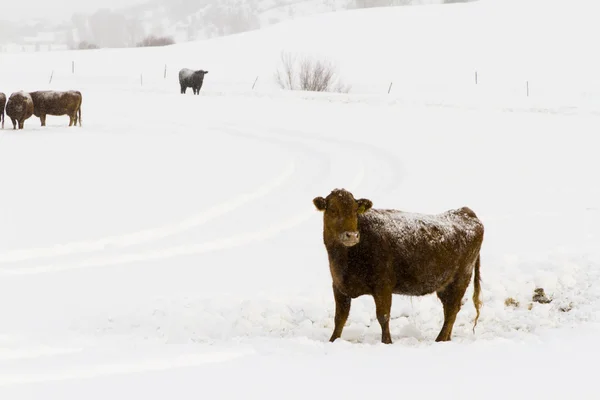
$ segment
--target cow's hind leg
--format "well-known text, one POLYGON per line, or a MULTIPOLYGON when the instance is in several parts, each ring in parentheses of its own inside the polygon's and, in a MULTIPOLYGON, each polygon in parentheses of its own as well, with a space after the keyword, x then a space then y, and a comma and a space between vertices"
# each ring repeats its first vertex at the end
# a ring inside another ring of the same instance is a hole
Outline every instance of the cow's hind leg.
POLYGON ((444 315, 444 321, 443 326, 436 340, 437 342, 442 341, 450 341, 451 339, 452 331, 457 315, 461 308, 461 302, 463 297, 470 282, 471 274, 464 276, 459 276, 442 290, 437 292, 437 296, 441 301, 443 305, 444 315))
POLYGON ((349 315, 351 303, 351 298, 341 292, 334 286, 333 287, 334 298, 336 306, 334 322, 335 323, 334 330, 331 337, 329 341, 332 342, 341 336, 342 331, 349 315))
POLYGON ((392 344, 391 336, 389 327, 390 315, 392 300, 392 291, 383 289, 385 290, 379 290, 373 294, 375 302, 376 310, 376 315, 379 323, 381 327, 382 334, 381 339, 382 343, 388 344, 392 344))
POLYGON ((44 114, 40 115, 41 126, 46 126, 46 116, 47 115, 44 114))

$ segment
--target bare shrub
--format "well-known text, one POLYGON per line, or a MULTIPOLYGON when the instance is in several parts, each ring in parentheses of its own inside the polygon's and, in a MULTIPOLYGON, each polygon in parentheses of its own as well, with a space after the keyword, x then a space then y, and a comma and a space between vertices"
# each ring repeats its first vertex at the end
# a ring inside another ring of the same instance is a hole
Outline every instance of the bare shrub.
POLYGON ((86 41, 82 41, 77 45, 77 49, 82 50, 98 49, 99 47, 98 45, 86 41))
POLYGON ((282 89, 293 90, 297 89, 297 85, 295 82, 294 72, 294 68, 296 61, 296 57, 290 53, 286 52, 282 52, 280 56, 281 60, 281 67, 276 71, 275 75, 275 79, 278 84, 282 89))
POLYGON ((295 55, 287 52, 281 52, 281 65, 275 74, 275 79, 277 83, 282 89, 291 90, 297 90, 323 92, 333 92, 346 93, 350 91, 351 86, 342 83, 338 75, 337 69, 332 62, 315 58, 305 57, 299 60, 295 55))
POLYGON ((175 40, 173 38, 169 37, 160 37, 152 35, 151 35, 145 38, 141 41, 136 44, 136 47, 144 47, 165 46, 175 44, 175 40))

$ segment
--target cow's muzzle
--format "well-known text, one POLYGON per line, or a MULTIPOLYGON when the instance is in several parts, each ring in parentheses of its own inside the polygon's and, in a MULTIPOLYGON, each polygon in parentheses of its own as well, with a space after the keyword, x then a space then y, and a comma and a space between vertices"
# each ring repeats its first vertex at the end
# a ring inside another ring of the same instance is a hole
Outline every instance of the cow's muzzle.
POLYGON ((340 235, 340 240, 343 245, 347 247, 351 247, 359 243, 360 237, 359 232, 357 231, 352 232, 350 231, 346 231, 340 235))

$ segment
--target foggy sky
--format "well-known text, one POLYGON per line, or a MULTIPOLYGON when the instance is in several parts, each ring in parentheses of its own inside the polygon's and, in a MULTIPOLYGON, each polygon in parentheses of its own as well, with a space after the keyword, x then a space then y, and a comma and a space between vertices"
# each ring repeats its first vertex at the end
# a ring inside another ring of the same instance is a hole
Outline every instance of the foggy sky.
POLYGON ((29 18, 40 18, 56 20, 58 21, 71 19, 72 14, 79 12, 86 13, 91 13, 101 8, 109 8, 117 9, 145 2, 147 0, 18 0, 10 3, 10 11, 5 7, 0 14, 0 20, 7 20, 15 22, 29 18))

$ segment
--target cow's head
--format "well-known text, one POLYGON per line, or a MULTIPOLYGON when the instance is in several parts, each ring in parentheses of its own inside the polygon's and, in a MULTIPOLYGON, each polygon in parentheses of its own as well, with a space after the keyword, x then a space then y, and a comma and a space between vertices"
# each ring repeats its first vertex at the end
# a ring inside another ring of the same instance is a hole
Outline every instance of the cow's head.
POLYGON ((354 196, 349 192, 343 189, 335 189, 325 198, 321 197, 317 197, 312 200, 317 209, 324 212, 324 233, 326 240, 336 242, 348 247, 356 245, 360 239, 358 228, 358 214, 364 213, 372 207, 372 202, 367 199, 363 199, 355 200, 354 196))

